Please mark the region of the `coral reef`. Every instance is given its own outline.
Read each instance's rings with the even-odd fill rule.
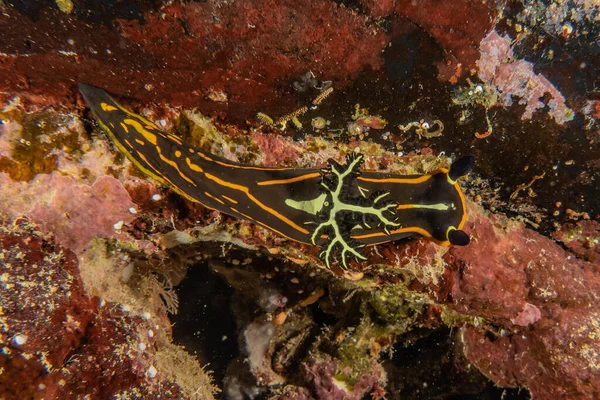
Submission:
[[[596,295],[600,288],[600,164],[598,120],[598,5],[589,1],[512,0],[501,3],[475,0],[431,1],[282,1],[207,2],[153,1],[108,2],[100,7],[93,1],[0,2],[0,326],[0,398],[106,397],[319,399],[328,398],[422,399],[427,398],[600,398],[600,306]],[[79,98],[75,83],[85,81],[106,88],[127,106],[198,148],[232,160],[256,165],[321,168],[354,152],[364,156],[364,170],[419,175],[450,165],[449,156],[476,155],[476,170],[463,185],[467,195],[469,246],[446,248],[422,239],[367,247],[361,262],[349,261],[346,272],[332,262],[330,271],[318,257],[320,248],[291,242],[246,221],[240,221],[193,203],[145,178],[112,147]],[[288,116],[302,110],[286,127],[262,121],[257,115]],[[328,94],[313,104],[320,90]]]

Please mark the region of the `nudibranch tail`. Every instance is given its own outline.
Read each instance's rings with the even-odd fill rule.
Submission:
[[[86,84],[79,84],[80,91],[99,123],[119,150],[141,171],[190,200],[233,216],[250,221],[289,239],[322,246],[321,257],[328,268],[337,260],[342,268],[347,268],[349,259],[366,260],[360,250],[362,247],[414,236],[424,236],[442,245],[467,245],[470,237],[462,230],[466,221],[465,199],[458,183],[459,178],[470,172],[474,162],[474,157],[464,157],[455,161],[449,169],[440,169],[425,175],[402,175],[361,171],[364,156],[356,153],[348,154],[344,166],[331,159],[326,169],[277,168],[240,164],[190,146],[175,135],[162,131],[151,121],[124,108],[102,89]]]

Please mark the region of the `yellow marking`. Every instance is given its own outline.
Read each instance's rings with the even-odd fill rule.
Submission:
[[[276,180],[263,181],[257,182],[257,185],[261,186],[270,185],[285,184],[297,182],[309,179],[320,177],[320,173],[318,172],[313,172],[315,173],[311,173],[299,176],[293,178]]]
[[[189,148],[189,150],[188,148],[189,152],[193,154],[195,152],[193,148]]]
[[[225,202],[224,202],[220,199],[216,197],[205,191],[204,194],[214,200],[218,202],[223,205],[225,205]]]
[[[237,213],[240,213],[236,208],[230,207],[231,210]]]
[[[113,101],[115,106],[122,111],[128,115],[136,118],[143,122],[146,126],[150,126],[154,129],[159,130],[159,128],[151,121],[140,115],[136,114],[125,108],[111,98]]]
[[[114,126],[113,122],[109,122],[110,126],[114,129],[115,129],[115,124]]]
[[[203,169],[199,166],[191,162],[189,158],[187,156],[186,158],[186,162],[189,168],[192,170],[196,172],[203,172]]]
[[[183,143],[181,140],[181,139],[174,135],[170,134],[168,134],[167,137],[173,141],[180,145],[184,144]]]
[[[194,186],[198,186],[180,170],[178,164],[175,162],[162,155],[160,146],[156,146],[157,151],[160,158],[163,161],[175,169],[183,179]]]
[[[199,156],[207,161],[213,162],[216,160],[214,160],[202,152],[197,152],[197,153]]]
[[[466,204],[464,195],[458,183],[457,182],[454,186],[458,193],[461,201],[462,211],[462,217],[457,229],[460,230],[463,228],[466,222],[467,214]]]
[[[147,129],[151,130],[155,130],[155,127],[151,125],[146,124],[145,127]]]
[[[146,163],[146,165],[154,171],[154,173],[150,172],[148,169],[143,167],[139,161],[135,160],[134,164],[142,169],[143,172],[145,172],[153,178],[164,184],[167,184],[171,186],[178,192],[183,192],[172,182],[166,177],[153,167],[147,159],[144,154],[136,150],[138,157]],[[188,198],[191,198],[186,194],[185,196]],[[126,152],[129,154],[131,153]],[[198,200],[193,200],[196,201]]]
[[[197,199],[191,196],[181,189],[171,181],[152,166],[143,154],[136,150],[138,157],[144,161],[155,173],[146,168],[129,152],[125,151],[124,147],[120,143],[116,146],[126,154],[131,161],[143,172],[147,175],[164,185],[170,186],[172,190],[179,194],[188,200],[192,202],[199,203],[208,208],[212,210],[216,209],[205,204],[201,202]]]
[[[399,204],[396,209],[411,209],[415,208],[424,209],[428,209],[442,211],[447,211],[450,207],[447,205],[443,203],[440,203],[436,204]]]
[[[360,176],[356,179],[369,182],[380,183],[392,183],[413,184],[417,184],[425,182],[433,176],[442,173],[447,173],[449,169],[441,168],[433,171],[429,174],[413,178],[369,178]]]
[[[360,176],[356,179],[363,181],[378,183],[390,183],[413,184],[417,184],[422,183],[430,179],[432,175],[425,175],[415,178],[369,178]]]
[[[238,201],[235,200],[227,196],[223,195],[220,195],[224,198],[230,202],[234,204],[238,204]]]
[[[129,141],[127,140],[129,139],[124,139],[124,141],[129,147],[133,149],[133,147]]]
[[[128,125],[131,126],[139,133],[149,142],[154,145],[158,144],[157,143],[157,139],[156,135],[146,130],[139,122],[132,119],[125,119],[123,122]]]
[[[102,110],[106,112],[110,112],[118,110],[119,109],[109,104],[102,102],[101,105]]]
[[[140,146],[144,146],[145,144],[145,142],[137,138],[135,138],[136,144],[137,142]]]
[[[138,158],[137,158],[118,140],[113,131],[110,130],[103,120],[96,115],[99,124],[108,134],[111,140],[120,151],[138,168],[145,174],[164,185],[168,185],[177,193],[192,202],[200,202],[182,190],[167,178],[165,177],[151,165],[143,154],[136,150]],[[139,160],[141,159],[146,163],[147,167],[145,167]],[[132,114],[128,110],[123,109],[125,113]],[[213,209],[215,208],[202,204],[209,209]],[[122,109],[116,102],[115,104]]]
[[[219,165],[234,168],[249,170],[269,170],[273,171],[284,170],[292,170],[297,168],[289,167],[278,168],[268,167],[260,167],[250,166],[238,164],[219,161],[213,159],[201,151],[197,151],[196,154],[207,161],[213,162]]]
[[[391,230],[389,235],[383,232],[378,232],[360,235],[352,235],[351,238],[357,240],[367,239],[377,237],[383,237],[388,238],[378,242],[369,244],[374,245],[390,241],[389,236],[404,233],[416,233],[431,240],[437,244],[443,246],[449,246],[450,242],[448,240],[442,241],[436,239],[426,230],[422,228],[418,227],[403,227],[395,230]]]
[[[181,157],[181,151],[177,150],[174,152],[174,154],[177,158]]]
[[[120,122],[121,127],[125,130],[126,133],[129,133],[129,129],[128,129],[127,125],[126,125],[122,122]]]
[[[302,227],[298,225],[274,209],[264,204],[251,194],[248,188],[244,186],[236,184],[231,183],[223,180],[209,173],[205,173],[205,175],[208,179],[212,180],[222,186],[226,187],[243,192],[247,197],[262,209],[267,212],[276,217],[291,227],[302,233],[307,234],[310,232]],[[275,229],[269,228],[275,231]]]

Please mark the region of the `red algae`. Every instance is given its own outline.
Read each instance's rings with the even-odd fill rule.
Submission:
[[[441,80],[454,82],[470,70],[476,67],[475,63],[479,56],[479,43],[492,28],[496,21],[496,12],[494,3],[481,0],[439,1],[431,0],[417,2],[405,1],[398,1],[395,8],[396,12],[424,29],[442,45],[446,58],[445,62],[440,66],[439,76]]]
[[[600,382],[600,347],[597,339],[600,332],[599,308],[600,303],[595,295],[600,288],[600,278],[597,273],[598,264],[586,262],[571,255],[546,237],[517,225],[499,230],[499,222],[475,216],[467,225],[473,238],[471,245],[466,248],[452,248],[449,253],[454,257],[451,266],[452,308],[466,313],[479,315],[499,325],[499,332],[494,335],[469,327],[464,329],[465,353],[481,371],[500,385],[528,387],[534,397],[544,398],[557,395],[573,398],[586,398],[600,395],[600,387],[589,382]]]
[[[149,318],[130,314],[127,306],[106,302],[98,298],[90,298],[86,293],[79,273],[77,256],[71,251],[61,247],[38,232],[35,226],[23,219],[0,226],[0,255],[3,261],[0,265],[0,369],[0,397],[5,398],[71,398],[89,396],[94,398],[153,396],[166,399],[187,397],[181,387],[169,377],[170,373],[157,358],[164,345],[163,338],[147,332],[160,331]],[[211,399],[212,388],[205,383],[205,387],[196,387],[203,393],[201,399]]]
[[[0,19],[3,31],[11,32],[0,41],[4,67],[0,73],[0,92],[25,93],[24,101],[47,104],[73,103],[75,82],[88,82],[102,87],[118,95],[126,94],[144,102],[163,101],[173,105],[200,106],[207,112],[226,109],[235,118],[246,118],[260,108],[264,109],[279,104],[287,109],[293,108],[293,99],[276,88],[282,80],[301,75],[309,70],[334,80],[338,87],[366,69],[379,69],[382,65],[380,54],[387,41],[381,28],[370,25],[366,19],[325,0],[309,2],[299,7],[294,1],[278,2],[262,0],[255,2],[205,3],[171,4],[156,12],[150,11],[143,16],[147,22],[143,25],[136,21],[120,20],[121,30],[113,30],[104,26],[90,25],[52,9],[42,9],[36,22],[21,17],[15,9],[9,8]],[[229,97],[226,103],[213,102],[208,96],[211,91],[222,91]],[[30,49],[23,44],[22,36],[37,45]],[[44,66],[52,65],[53,73],[48,75]],[[44,34],[45,30],[52,31],[50,37]]]

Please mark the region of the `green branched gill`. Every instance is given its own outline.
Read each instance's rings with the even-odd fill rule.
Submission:
[[[352,231],[356,229],[370,229],[374,227],[382,229],[389,235],[389,229],[401,226],[394,212],[398,204],[389,199],[389,192],[376,192],[367,197],[368,190],[357,185],[356,179],[360,174],[360,167],[363,162],[363,155],[352,153],[346,157],[346,165],[342,166],[333,160],[329,160],[329,168],[322,170],[322,180],[320,184],[326,197],[317,219],[313,224],[316,225],[311,235],[311,242],[315,245],[322,234],[324,242],[322,243],[323,251],[319,254],[329,269],[337,249],[339,249],[342,267],[347,268],[347,259],[350,255],[358,261],[367,259],[357,250],[365,246],[351,237]],[[360,194],[356,195],[348,188],[358,187]]]

